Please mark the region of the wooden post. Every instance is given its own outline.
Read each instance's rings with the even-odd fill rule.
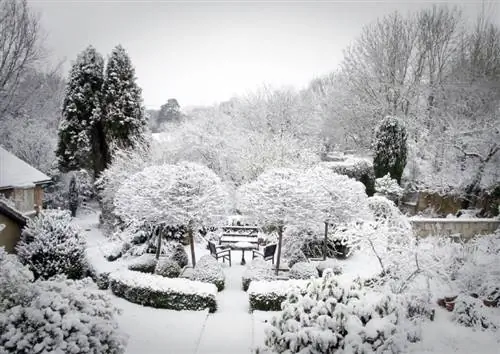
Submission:
[[[188,236],[190,243],[190,247],[192,260],[192,264],[193,268],[195,267],[196,263],[195,253],[194,242],[192,226],[188,226]]]
[[[279,235],[278,244],[278,252],[276,266],[276,275],[278,275],[280,264],[281,253],[282,241],[283,227],[281,223],[280,224],[278,228],[278,237]]]
[[[323,260],[326,260],[327,254],[327,245],[328,227],[328,222],[325,222],[324,236],[323,253]]]
[[[162,236],[161,232],[158,232],[157,248],[155,257],[158,261],[159,259],[159,258],[161,251],[162,240]],[[155,235],[158,230],[158,227],[156,226],[155,226],[153,231]]]

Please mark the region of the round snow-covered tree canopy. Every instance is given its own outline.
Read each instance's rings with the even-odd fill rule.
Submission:
[[[115,211],[117,215],[128,224],[160,223],[170,225],[213,225],[224,219],[226,214],[227,194],[218,176],[205,166],[193,163],[183,162],[176,165],[167,164],[147,167],[126,180],[118,190],[114,199]]]

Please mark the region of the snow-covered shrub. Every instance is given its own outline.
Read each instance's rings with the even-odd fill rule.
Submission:
[[[182,268],[185,267],[188,263],[189,261],[187,253],[184,247],[181,243],[177,242],[167,242],[165,245],[165,255],[177,263],[181,269]]]
[[[396,180],[391,178],[389,173],[384,176],[375,180],[375,188],[376,192],[387,197],[389,200],[396,201],[402,198],[404,190],[405,189],[401,188]]]
[[[68,209],[70,196],[69,194],[71,181],[74,176],[75,180],[75,189],[77,197],[76,202],[80,205],[83,203],[87,202],[95,197],[95,192],[93,179],[87,171],[83,169],[77,171],[73,171],[68,173],[60,173],[58,170],[52,177],[52,183],[44,187],[44,207],[55,209],[59,208],[64,209]]]
[[[247,265],[242,277],[242,287],[243,291],[247,291],[250,284],[252,280],[270,280],[274,279],[274,275],[273,268],[271,263],[267,262],[260,258],[254,258],[251,263]]]
[[[488,329],[495,330],[500,327],[500,321],[492,313],[491,308],[486,307],[484,303],[479,299],[469,296],[463,295],[465,296],[459,296],[455,303],[452,315],[452,320],[467,327],[473,327],[481,329]]]
[[[110,288],[115,295],[123,298],[131,302],[146,306],[176,310],[191,310],[196,311],[208,308],[210,312],[215,312],[217,308],[216,299],[217,289],[215,285],[181,278],[168,278],[157,275],[144,273],[139,275],[135,272],[122,270],[110,274]]]
[[[155,270],[157,263],[157,261],[154,254],[144,254],[132,260],[128,265],[128,269],[134,271],[136,271],[144,273],[153,273]]]
[[[372,161],[368,159],[364,158],[350,156],[345,159],[341,161],[322,162],[321,165],[332,170],[334,172],[338,174],[345,175],[358,181],[364,184],[368,196],[372,196],[375,192],[375,176]]]
[[[21,238],[16,247],[16,251],[22,263],[28,265],[37,280],[39,278],[47,279],[57,274],[63,274],[72,279],[78,279],[84,277],[88,269],[88,265],[85,254],[85,250],[86,244],[78,229],[71,222],[71,217],[68,211],[56,210],[48,210],[34,218],[28,220],[27,224],[22,233]]]
[[[305,292],[309,280],[301,280],[293,279],[291,280],[283,280],[259,281],[255,280],[251,282],[247,292],[249,296],[250,311],[258,310],[263,311],[279,311],[282,309],[281,305],[286,300],[287,296],[293,289],[298,288],[300,292]]]
[[[155,274],[170,278],[175,278],[179,276],[181,272],[181,269],[177,262],[171,259],[160,259],[156,265],[156,267],[154,271]]]
[[[316,268],[319,274],[321,277],[326,269],[331,269],[332,271],[335,275],[339,275],[343,273],[343,270],[336,260],[332,259],[327,259],[322,261],[321,261],[317,264]]]
[[[126,338],[118,329],[115,314],[119,312],[112,305],[108,296],[101,292],[96,291],[95,285],[88,278],[83,280],[75,281],[58,277],[48,281],[39,280],[33,283],[33,275],[19,261],[16,256],[7,254],[0,247],[0,353],[124,353],[126,344]]]
[[[297,262],[290,268],[289,275],[290,279],[308,279],[312,277],[314,278],[318,277],[318,271],[313,263],[309,262]]]
[[[218,263],[216,259],[209,255],[205,255],[199,259],[195,266],[193,270],[192,276],[192,280],[215,284],[218,291],[223,291],[225,284],[225,276],[221,264]]]
[[[291,268],[297,263],[302,262],[306,262],[309,260],[301,249],[297,250],[288,257],[288,267]]]
[[[404,302],[404,298],[388,293],[379,293],[364,289],[359,280],[340,282],[335,279],[332,272],[326,271],[323,278],[313,279],[309,281],[305,292],[296,291],[290,291],[282,306],[283,311],[272,320],[271,326],[266,332],[265,346],[276,353],[303,353],[307,352],[330,353],[338,352],[347,353],[376,353],[387,352],[398,353],[403,351],[408,342],[417,340],[419,336],[413,324],[406,317]]]

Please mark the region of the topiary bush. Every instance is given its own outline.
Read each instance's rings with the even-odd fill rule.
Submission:
[[[321,277],[326,269],[331,269],[332,271],[335,275],[339,275],[343,273],[342,267],[340,266],[336,260],[332,259],[326,259],[328,260],[321,261],[317,264],[316,268],[318,272],[320,277]]]
[[[60,277],[47,281],[40,280],[32,282],[33,276],[19,261],[14,255],[8,255],[0,247],[0,318],[0,353],[108,353],[117,354],[124,353],[126,348],[126,336],[118,330],[118,324],[115,317],[118,312],[112,305],[108,296],[102,292],[98,292],[93,283],[88,279],[73,281]]]
[[[205,255],[198,260],[193,270],[192,276],[192,280],[210,283],[214,284],[217,288],[218,291],[223,291],[225,284],[225,276],[221,265],[213,257],[209,255]]]
[[[267,262],[260,258],[255,258],[246,268],[243,274],[242,279],[242,287],[243,291],[247,291],[251,281],[256,280],[271,280],[275,278],[275,275],[271,263]]]
[[[165,255],[177,263],[181,269],[182,268],[189,264],[189,261],[188,256],[183,245],[181,243],[177,242],[167,242],[165,246]]]
[[[313,263],[309,262],[296,262],[291,268],[289,272],[289,275],[290,279],[307,279],[312,278],[310,277],[317,278],[318,276],[318,271]]]
[[[129,263],[128,268],[130,270],[146,273],[153,273],[155,270],[157,263],[157,261],[154,254],[144,254],[134,259]]]
[[[17,254],[22,263],[28,266],[36,278],[47,279],[59,274],[65,275],[71,279],[80,279],[86,276],[89,267],[85,254],[85,250],[86,244],[78,229],[71,222],[71,217],[69,211],[55,210],[48,210],[32,219],[28,219],[27,224],[16,247]]]
[[[397,353],[403,351],[406,343],[418,340],[419,334],[413,322],[407,319],[405,301],[403,297],[388,293],[386,294],[363,289],[360,281],[342,282],[335,280],[332,271],[326,271],[323,278],[309,280],[305,292],[292,288],[282,306],[282,312],[272,319],[270,330],[266,330],[265,347],[275,353],[333,353],[337,352],[350,353],[377,353],[388,352]]]
[[[265,311],[280,311],[282,303],[286,300],[287,296],[293,289],[298,288],[300,292],[305,292],[309,280],[299,280],[295,279],[293,280],[283,280],[261,281],[252,281],[249,286],[248,290],[250,310],[252,311],[256,310]]]
[[[171,259],[160,259],[157,263],[155,268],[154,273],[161,276],[169,278],[176,278],[180,275],[181,271],[181,269],[177,262]]]
[[[144,273],[139,275],[131,271],[123,270],[110,274],[110,288],[115,295],[123,298],[131,302],[146,306],[176,310],[189,310],[196,311],[208,308],[210,312],[215,312],[217,308],[216,299],[217,289],[215,285],[181,278],[167,278],[157,275]]]

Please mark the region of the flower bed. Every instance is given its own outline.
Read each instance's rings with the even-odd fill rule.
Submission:
[[[116,295],[134,303],[157,308],[163,308],[175,310],[201,310],[208,308],[210,312],[215,312],[217,308],[215,297],[217,292],[215,285],[178,278],[167,278],[152,274],[145,274],[126,270],[122,270],[109,274],[111,291]]]
[[[303,292],[305,292],[309,280],[278,280],[274,281],[252,281],[248,289],[250,309],[252,311],[256,310],[267,311],[280,311],[282,302],[286,300],[287,294],[294,288],[298,287]]]

